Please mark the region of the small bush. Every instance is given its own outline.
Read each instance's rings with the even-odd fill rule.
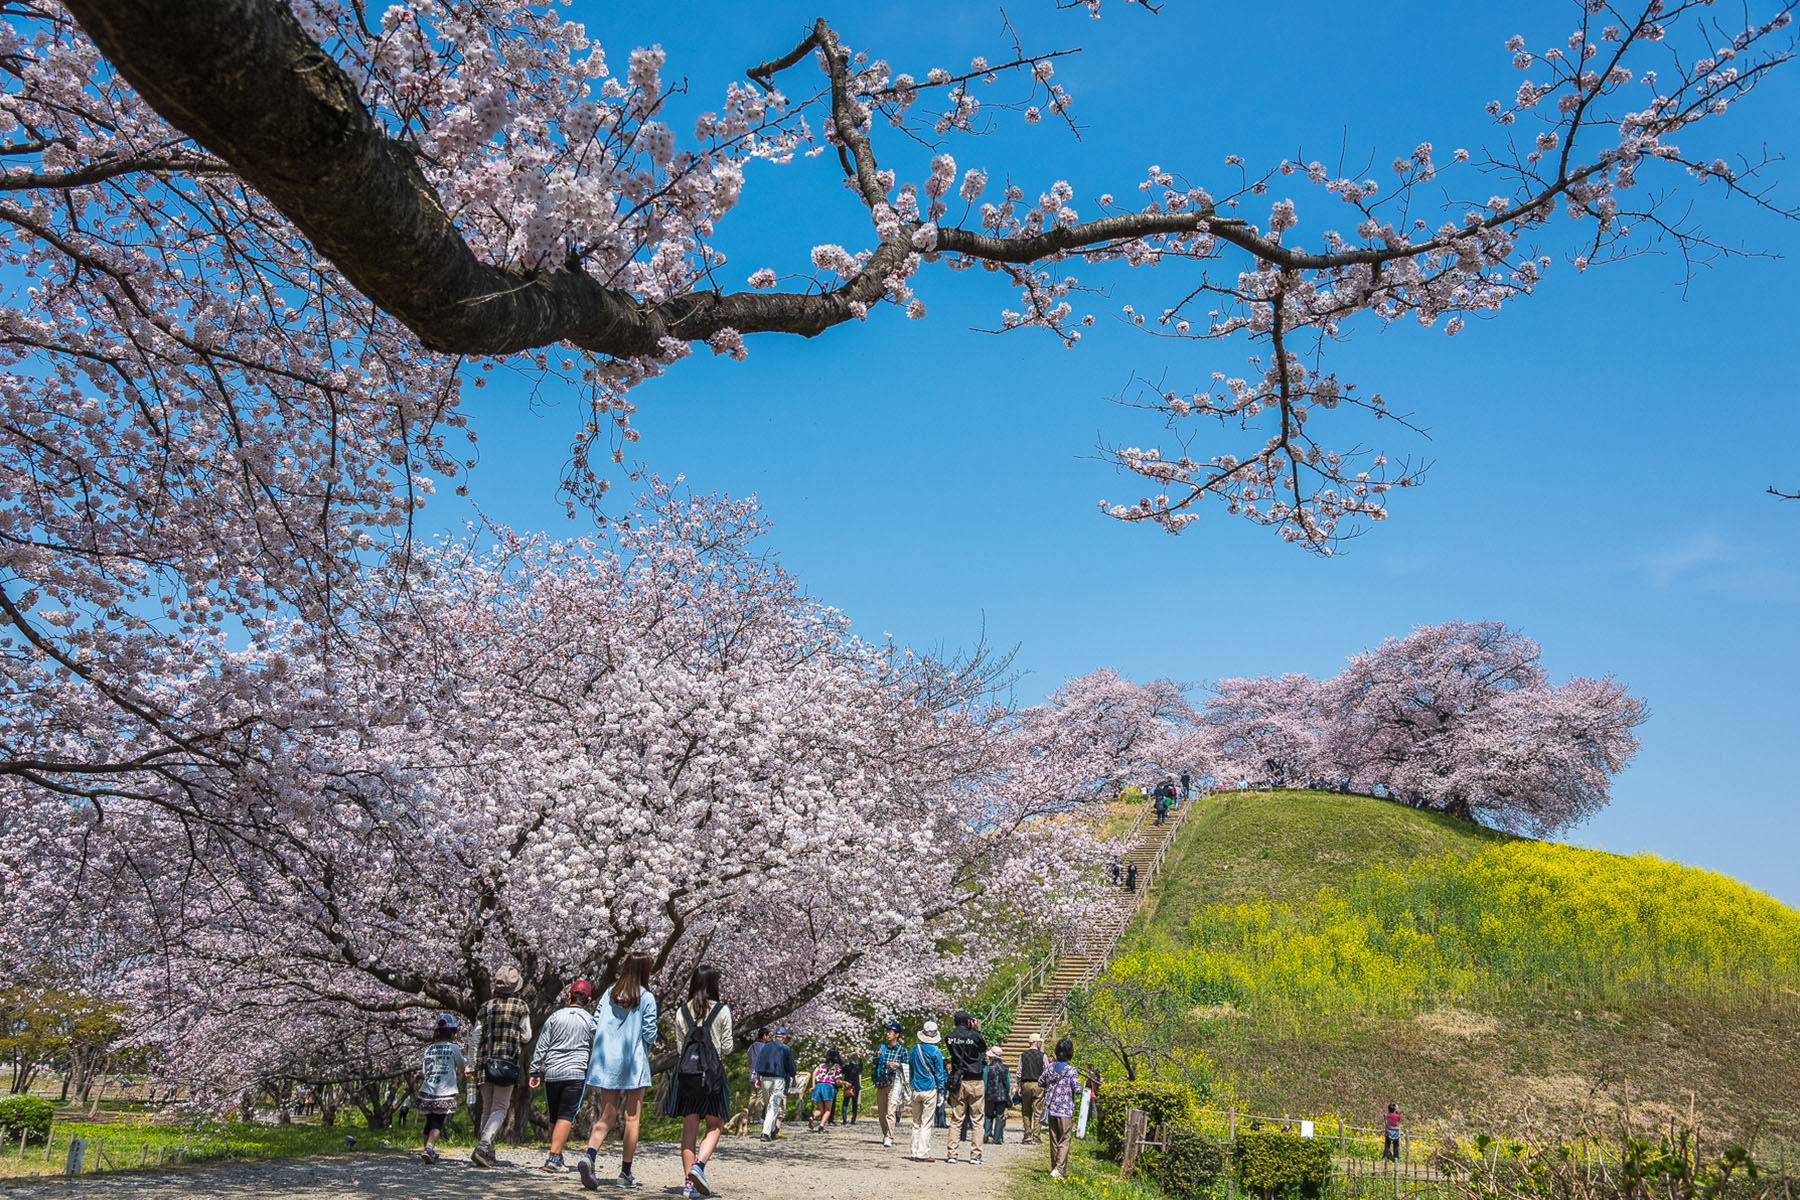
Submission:
[[[1196,1098],[1192,1090],[1184,1084],[1141,1080],[1107,1084],[1100,1093],[1097,1129],[1105,1154],[1116,1160],[1122,1156],[1127,1109],[1137,1108],[1146,1112],[1151,1127],[1191,1117],[1195,1112]]]
[[[1294,1134],[1268,1130],[1239,1132],[1232,1148],[1231,1159],[1239,1181],[1249,1191],[1271,1198],[1277,1195],[1314,1198],[1320,1196],[1329,1181],[1331,1172],[1331,1148],[1328,1140],[1303,1138]]]
[[[49,1100],[30,1096],[18,1095],[0,1099],[0,1138],[13,1142],[24,1136],[28,1141],[42,1143],[47,1141],[53,1118],[54,1106]]]
[[[1200,1200],[1211,1195],[1215,1183],[1224,1168],[1225,1156],[1224,1146],[1191,1120],[1181,1119],[1168,1123],[1165,1128],[1166,1149],[1152,1152],[1140,1159],[1145,1173],[1170,1196],[1185,1200]]]

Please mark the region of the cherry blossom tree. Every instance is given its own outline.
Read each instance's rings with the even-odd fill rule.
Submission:
[[[1276,677],[1232,678],[1218,681],[1204,706],[1201,722],[1211,754],[1212,772],[1226,785],[1246,779],[1278,786],[1301,786],[1321,776],[1325,760],[1320,729],[1323,719],[1319,684],[1306,675],[1289,673]]]
[[[665,989],[703,959],[721,967],[742,1026],[784,1019],[821,1035],[848,1027],[867,1004],[896,1012],[941,1005],[1029,936],[1072,929],[1095,892],[1108,846],[1070,822],[1044,823],[1047,796],[1067,812],[1094,765],[1091,749],[1061,747],[993,696],[1004,662],[980,656],[944,661],[852,637],[843,616],[810,600],[757,545],[764,526],[752,504],[683,496],[661,484],[608,541],[555,542],[506,532],[419,548],[387,620],[350,631],[332,659],[294,652],[317,642],[299,619],[252,652],[275,718],[261,724],[259,760],[220,775],[199,761],[178,805],[116,796],[101,812],[44,792],[38,820],[17,822],[0,858],[17,898],[58,921],[98,913],[143,934],[123,955],[141,1037],[162,1069],[221,1104],[276,1077],[337,1080],[350,1061],[335,1048],[356,1044],[355,1077],[397,1070],[431,1009],[474,1014],[500,965],[517,965],[540,1025],[572,978],[611,979],[627,952],[652,952]]]
[[[1537,288],[1562,247],[1581,270],[1660,241],[1693,255],[1717,250],[1672,197],[1683,189],[1774,207],[1758,159],[1704,158],[1682,148],[1691,126],[1719,124],[1793,53],[1787,8],[1720,30],[1710,3],[1572,4],[1573,33],[1507,44],[1523,82],[1493,112],[1494,146],[1445,153],[1424,140],[1395,157],[1392,181],[1349,177],[1318,162],[1228,163],[1223,182],[1194,165],[1148,168],[1133,199],[1076,197],[1066,182],[994,187],[971,138],[999,111],[1030,124],[1071,115],[1060,51],[1024,49],[958,66],[900,66],[847,44],[827,21],[747,68],[689,132],[671,127],[664,53],[650,46],[610,57],[582,26],[522,1],[425,0],[381,10],[342,0],[18,0],[0,25],[0,241],[18,283],[0,318],[0,662],[10,695],[0,762],[0,810],[30,805],[41,790],[101,807],[122,800],[204,809],[193,781],[252,769],[273,710],[263,663],[231,651],[300,616],[290,656],[328,655],[397,593],[366,581],[368,568],[406,578],[417,511],[438,487],[457,487],[469,454],[461,391],[502,362],[578,389],[590,410],[565,477],[571,506],[596,500],[634,431],[632,390],[701,346],[735,359],[757,333],[815,334],[895,308],[920,317],[926,267],[1000,277],[1020,297],[997,326],[1075,344],[1102,302],[1084,288],[1182,274],[1174,299],[1134,299],[1123,314],[1165,337],[1250,343],[1249,368],[1133,396],[1169,421],[1171,444],[1108,452],[1148,493],[1105,512],[1182,531],[1210,500],[1318,551],[1384,513],[1384,496],[1417,475],[1360,445],[1353,416],[1391,417],[1383,400],[1334,375],[1321,353],[1356,324],[1414,318],[1448,332]],[[870,232],[860,246],[817,245],[740,275],[721,260],[719,229],[743,200],[746,165],[816,153],[834,158]],[[925,142],[933,156],[920,178],[901,178],[896,147]],[[350,720],[319,695],[307,723]]]
[[[1382,783],[1390,795],[1412,805],[1538,833],[1555,833],[1591,816],[1609,801],[1608,781],[1634,757],[1638,744],[1633,730],[1649,716],[1645,704],[1613,679],[1576,678],[1557,688],[1541,668],[1539,644],[1497,622],[1452,622],[1420,629],[1354,657],[1342,673],[1322,686],[1330,716],[1326,754],[1332,773],[1353,782]]]
[[[1353,657],[1338,675],[1320,682],[1303,675],[1221,681],[1202,709],[1202,721],[1213,733],[1219,774],[1292,787],[1323,783],[1346,790],[1380,793],[1409,805],[1537,834],[1555,834],[1591,817],[1610,801],[1609,782],[1636,754],[1635,728],[1649,716],[1645,704],[1614,679],[1575,678],[1555,687],[1541,667],[1539,644],[1498,622],[1451,622],[1422,628]]]
[[[1083,782],[1080,793],[1070,799],[1110,799],[1126,784],[1181,770],[1193,761],[1188,737],[1195,719],[1183,686],[1165,678],[1141,686],[1110,667],[1066,680],[1041,704],[1021,714],[1030,736],[1041,747],[1071,750],[1080,755],[1085,765],[1075,768]]]

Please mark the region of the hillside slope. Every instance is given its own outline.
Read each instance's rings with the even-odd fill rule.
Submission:
[[[1415,1134],[1520,1126],[1571,1130],[1584,1116],[1611,1128],[1627,1101],[1636,1120],[1658,1124],[1692,1105],[1707,1133],[1800,1144],[1800,914],[1721,876],[1644,856],[1624,857],[1517,838],[1367,798],[1290,792],[1229,794],[1205,801],[1181,832],[1151,905],[1126,935],[1114,971],[1177,981],[1172,1002],[1191,1007],[1184,1038],[1208,1057],[1223,1092],[1243,1110],[1274,1115],[1335,1113],[1353,1124],[1373,1124],[1389,1100],[1399,1103]]]

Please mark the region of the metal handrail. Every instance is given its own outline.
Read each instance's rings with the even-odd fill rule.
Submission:
[[[1125,927],[1130,923],[1129,916],[1114,928],[1102,952],[1091,958],[1087,969],[1078,980],[1070,985],[1061,998],[1055,1014],[1040,1032],[1048,1032],[1049,1028],[1067,1016],[1068,997],[1077,989],[1092,981],[1108,966]],[[1169,825],[1157,853],[1139,880],[1140,885],[1132,915],[1141,908],[1150,891],[1150,887],[1193,803],[1191,799],[1177,807],[1175,818]],[[1134,832],[1141,827],[1144,817],[1153,805],[1153,801],[1138,816],[1131,828]]]

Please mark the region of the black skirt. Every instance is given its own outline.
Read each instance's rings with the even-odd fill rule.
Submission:
[[[732,1114],[728,1085],[715,1092],[709,1091],[698,1076],[684,1076],[672,1073],[665,1078],[658,1110],[659,1115],[675,1118],[693,1115],[716,1117],[722,1121],[730,1121]]]

